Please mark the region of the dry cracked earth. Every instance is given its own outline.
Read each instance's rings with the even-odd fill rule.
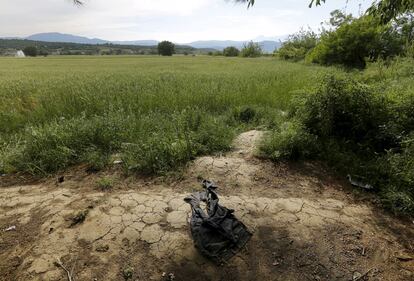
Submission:
[[[178,281],[193,280],[269,280],[292,281],[317,280],[324,281],[343,280],[414,281],[414,222],[399,220],[383,212],[373,204],[370,195],[353,191],[346,183],[332,176],[317,163],[287,164],[273,164],[254,157],[255,146],[264,134],[258,130],[241,134],[235,141],[233,150],[225,155],[201,157],[189,165],[180,179],[155,179],[124,177],[115,169],[96,174],[89,174],[80,166],[64,172],[65,182],[59,183],[53,178],[30,184],[8,180],[5,176],[0,181],[0,258],[0,280],[69,280],[67,272],[55,263],[59,260],[69,272],[73,280],[174,280]],[[220,187],[221,202],[224,206],[235,209],[235,214],[254,234],[245,249],[224,265],[217,266],[199,255],[191,240],[188,224],[191,207],[182,200],[190,193],[200,189],[199,178],[214,180]],[[103,192],[97,188],[97,180],[103,176],[117,178],[112,190]],[[78,223],[73,222],[78,214]],[[6,231],[11,225],[16,228]]]

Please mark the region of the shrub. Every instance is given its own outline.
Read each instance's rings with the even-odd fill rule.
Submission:
[[[168,41],[163,41],[158,44],[158,54],[164,56],[172,56],[175,52],[175,46],[172,42]]]
[[[366,85],[348,77],[331,77],[325,79],[318,89],[312,94],[301,95],[294,100],[289,121],[274,131],[270,135],[261,146],[262,155],[273,160],[308,158],[317,157],[324,160],[332,167],[343,175],[350,174],[360,177],[375,187],[386,207],[398,214],[414,214],[414,119],[409,112],[414,112],[414,102],[409,102],[411,95],[406,95],[400,100],[395,100],[392,96],[379,94],[376,87]]]
[[[240,50],[235,47],[230,46],[230,47],[225,48],[223,51],[223,55],[229,57],[235,57],[239,56],[240,52]]]
[[[315,157],[319,151],[317,137],[307,132],[303,125],[296,121],[290,121],[284,123],[276,130],[271,133],[263,142],[260,147],[261,151],[261,155],[275,161],[278,160],[295,160]]]
[[[355,143],[367,142],[371,145],[381,150],[388,148],[388,138],[384,139],[382,134],[379,135],[379,128],[385,124],[389,117],[387,111],[385,98],[374,92],[372,88],[364,84],[358,82],[350,78],[339,78],[332,76],[326,78],[317,92],[306,96],[305,101],[298,107],[296,115],[309,131],[311,133],[324,138],[334,137],[334,138],[351,140]]]
[[[240,53],[241,56],[244,57],[249,57],[253,58],[256,57],[260,57],[262,54],[262,50],[259,44],[252,41],[250,41],[250,42],[244,45]]]
[[[316,46],[318,38],[317,34],[310,30],[306,30],[302,29],[302,30],[295,34],[289,36],[287,41],[283,43],[281,48],[278,49],[275,53],[275,55],[282,59],[286,60],[290,60],[297,61],[305,59],[306,55]]]

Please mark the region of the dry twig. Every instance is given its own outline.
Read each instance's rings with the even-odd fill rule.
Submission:
[[[66,273],[67,275],[68,281],[75,281],[74,277],[73,276],[73,272],[74,268],[73,267],[71,271],[70,271],[65,267],[59,258],[55,261],[54,265],[55,264],[58,267],[62,268]]]

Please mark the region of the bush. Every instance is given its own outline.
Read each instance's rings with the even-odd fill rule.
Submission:
[[[387,102],[384,97],[374,92],[372,88],[364,84],[358,82],[350,78],[339,78],[331,76],[326,78],[316,93],[308,95],[305,100],[297,110],[296,115],[309,131],[311,133],[324,138],[334,137],[334,138],[350,140],[354,143],[369,143],[370,146],[377,147],[380,152],[389,147],[388,138],[384,134],[380,134],[378,129],[386,123],[389,117],[386,106]]]
[[[240,53],[241,56],[244,57],[249,57],[253,58],[256,57],[260,57],[262,54],[262,50],[259,44],[252,41],[248,42],[250,43],[245,44]]]
[[[261,151],[261,155],[274,161],[281,160],[295,160],[307,158],[312,158],[317,155],[319,150],[318,146],[317,137],[307,132],[303,125],[296,121],[290,121],[284,123],[276,130],[271,133],[263,142],[260,147]]]
[[[172,56],[175,52],[175,45],[171,42],[167,41],[163,41],[158,44],[158,54],[164,56]]]
[[[275,55],[282,59],[286,60],[290,60],[297,61],[305,59],[306,55],[316,46],[318,38],[317,34],[310,30],[303,30],[302,30],[295,34],[289,36],[288,40],[282,44],[282,47],[278,49],[275,53]]]
[[[38,55],[38,51],[36,47],[34,46],[28,46],[23,49],[24,54],[27,56],[36,57]]]
[[[240,50],[235,47],[231,47],[233,46],[229,47],[228,47],[223,50],[223,55],[229,57],[235,57],[239,56],[240,52]]]
[[[386,207],[398,214],[414,214],[414,140],[414,102],[412,96],[406,95],[401,98],[401,92],[397,100],[392,95],[384,95],[377,92],[377,87],[369,86],[349,77],[332,77],[325,78],[317,90],[311,94],[301,95],[294,99],[289,117],[289,121],[273,131],[261,146],[262,155],[274,160],[309,158],[317,157],[325,161],[333,168],[343,175],[350,174],[360,178],[374,186]]]

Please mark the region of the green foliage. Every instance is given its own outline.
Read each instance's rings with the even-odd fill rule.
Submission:
[[[241,108],[236,108],[233,113],[234,116],[237,121],[239,121],[243,123],[248,123],[252,122],[255,118],[257,114],[256,110],[252,107],[249,106],[245,106]]]
[[[99,190],[106,191],[111,190],[114,184],[114,180],[112,178],[106,177],[102,177],[97,180],[96,184]]]
[[[164,173],[182,166],[198,155],[227,151],[236,130],[240,128],[262,126],[274,127],[279,117],[279,112],[285,108],[293,91],[312,85],[319,72],[335,71],[315,66],[306,66],[264,58],[260,60],[226,60],[214,57],[181,57],[161,58],[157,56],[137,59],[133,57],[51,57],[32,60],[18,60],[14,58],[0,58],[0,125],[0,159],[0,174],[22,171],[38,175],[46,175],[79,163],[87,163],[90,171],[97,171],[105,168],[113,154],[119,154],[124,161],[125,172]]]
[[[175,52],[175,45],[171,42],[167,41],[163,41],[158,44],[158,54],[164,56],[172,56]]]
[[[274,160],[306,158],[314,158],[323,159],[332,167],[343,175],[349,174],[357,176],[374,186],[386,207],[398,214],[414,214],[414,119],[414,96],[410,91],[412,83],[412,74],[413,68],[409,61],[396,62],[395,71],[391,71],[391,67],[384,70],[381,80],[374,80],[374,84],[368,85],[362,82],[366,76],[356,79],[350,76],[330,76],[324,79],[320,86],[312,94],[302,94],[293,100],[288,122],[276,129],[264,143],[261,148],[262,155]],[[398,86],[388,82],[398,77],[400,81]]]
[[[289,121],[284,123],[269,135],[263,142],[260,147],[262,156],[275,161],[280,160],[295,160],[315,157],[319,151],[317,136],[313,135],[306,131],[306,130],[300,122],[294,121]]]
[[[34,46],[28,46],[24,48],[23,51],[26,56],[35,57],[38,55],[38,51],[36,47]]]
[[[414,0],[380,0],[378,1],[374,1],[370,8],[367,10],[368,14],[372,15],[376,17],[383,23],[388,23],[392,20],[396,18],[400,15],[407,13],[410,13],[414,11]],[[309,7],[321,5],[321,4],[326,2],[326,0],[311,0]],[[250,0],[245,0],[248,1]]]
[[[380,0],[382,1],[377,1],[369,8],[368,12],[373,15],[379,18],[382,23],[387,23],[396,18],[400,15],[407,13],[412,13],[414,10],[414,0]]]
[[[245,44],[240,53],[241,56],[244,57],[251,57],[249,58],[260,57],[262,54],[262,50],[259,44],[252,41],[248,42],[250,43]]]
[[[282,46],[275,53],[276,56],[285,60],[290,60],[297,61],[305,59],[306,55],[316,46],[318,39],[318,35],[311,30],[306,30],[302,29],[297,33],[289,36],[288,40],[284,42]]]
[[[134,274],[134,269],[132,267],[128,267],[122,270],[122,275],[125,281],[126,279],[126,281],[132,279]]]
[[[334,28],[337,28],[344,24],[348,24],[354,20],[353,16],[350,14],[346,14],[344,11],[340,10],[336,9],[338,10],[335,10],[330,13],[331,17],[329,21],[329,25]]]
[[[324,138],[335,137],[333,138],[352,140],[355,144],[370,141],[372,146],[381,149],[386,149],[386,141],[378,133],[378,128],[384,124],[388,118],[386,107],[386,102],[381,96],[376,94],[369,86],[359,83],[351,78],[339,78],[331,76],[326,78],[317,92],[306,96],[305,101],[300,104],[296,110],[296,114],[304,125],[313,134]]]
[[[201,114],[201,112],[192,110],[186,110],[168,117],[173,121],[164,120],[164,124],[161,131],[157,131],[153,133],[148,132],[148,136],[142,139],[138,142],[126,144],[123,150],[123,160],[128,170],[131,170],[146,174],[162,174],[175,169],[181,166],[201,154],[209,153],[228,150],[234,135],[232,129],[226,126],[224,120]]]
[[[230,46],[230,47],[225,48],[223,51],[223,55],[227,57],[235,57],[239,56],[240,52],[240,50],[235,47]]]
[[[25,142],[22,146],[22,154],[15,161],[15,166],[19,169],[34,174],[46,174],[51,172],[55,172],[68,166],[83,161],[87,161],[96,169],[102,169],[106,164],[108,155],[112,152],[120,148],[120,138],[122,133],[122,129],[125,128],[124,121],[113,115],[109,116],[95,117],[88,119],[83,117],[66,120],[55,120],[45,125],[27,128],[26,132],[23,135]]]
[[[366,59],[375,60],[381,57],[385,58],[399,54],[401,51],[400,41],[396,40],[392,29],[388,26],[382,26],[373,18],[369,16],[365,16],[348,22],[346,21],[335,30],[326,32],[321,36],[321,40],[308,56],[308,60],[312,62],[327,65],[339,64],[347,67],[366,68]]]
[[[112,44],[101,44],[97,45],[93,44],[83,44],[59,42],[45,42],[29,40],[15,39],[0,39],[0,53],[6,53],[12,49],[15,50],[22,50],[29,46],[36,46],[39,52],[38,56],[55,55],[154,55],[158,54],[157,46],[122,45]],[[178,45],[174,47],[177,54],[191,53],[193,54],[197,52],[205,52],[205,50],[201,50],[188,46]]]

